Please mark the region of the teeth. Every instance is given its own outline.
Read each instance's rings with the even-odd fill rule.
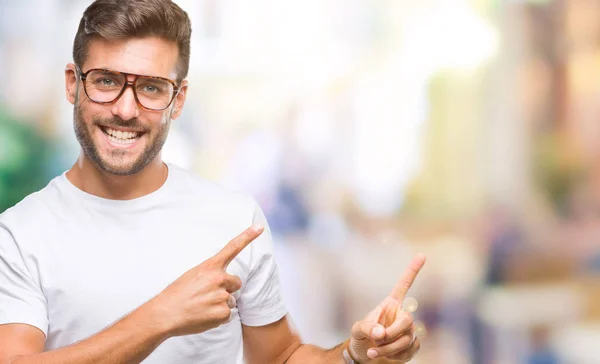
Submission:
[[[125,132],[116,130],[109,128],[105,128],[106,133],[110,136],[116,139],[121,140],[129,140],[136,139],[139,135],[139,133],[135,132]]]
[[[132,144],[137,140],[135,139],[120,139],[111,135],[107,135],[108,139],[114,143],[119,144],[125,145]]]

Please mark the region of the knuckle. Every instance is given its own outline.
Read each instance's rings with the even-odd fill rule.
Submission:
[[[218,292],[217,297],[218,302],[227,302],[229,299],[230,295],[227,291],[223,290],[222,290]]]
[[[240,277],[236,276],[232,276],[232,285],[236,292],[238,290],[242,287],[242,282]]]
[[[217,307],[216,311],[216,315],[218,320],[221,321],[225,321],[229,319],[231,313],[231,309],[225,304],[221,304]]]
[[[413,315],[407,312],[402,312],[399,318],[399,320],[401,327],[405,328],[409,328],[414,324],[414,320]]]
[[[217,286],[222,286],[224,282],[224,278],[222,274],[214,273],[210,278],[211,283]]]
[[[412,337],[409,335],[405,335],[398,340],[398,349],[401,350],[405,350],[409,348],[410,348],[413,343],[412,341]]]
[[[411,339],[404,336],[394,342],[389,344],[383,349],[381,350],[383,355],[390,355],[394,357],[403,357],[407,355],[407,351],[411,346]]]
[[[409,327],[411,327],[414,323],[414,319],[412,315],[410,314],[408,314],[404,319],[405,324]]]

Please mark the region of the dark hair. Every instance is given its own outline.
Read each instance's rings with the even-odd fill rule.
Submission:
[[[84,12],[76,34],[73,46],[73,57],[75,64],[81,66],[87,58],[90,41],[95,38],[100,38],[106,40],[122,40],[130,38],[136,38],[154,36],[177,43],[179,52],[177,68],[177,83],[181,82],[187,75],[189,67],[191,28],[191,23],[187,13],[170,0],[95,0]]]

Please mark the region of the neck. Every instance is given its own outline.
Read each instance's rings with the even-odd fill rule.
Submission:
[[[84,192],[103,198],[115,200],[128,200],[138,198],[149,194],[157,190],[165,183],[168,173],[168,167],[162,162],[160,154],[141,171],[135,174],[124,176],[114,175],[101,170],[82,153],[81,153],[77,161],[73,166],[65,175],[71,183]]]

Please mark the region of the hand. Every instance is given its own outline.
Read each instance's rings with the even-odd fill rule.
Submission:
[[[420,341],[415,335],[414,321],[412,315],[402,309],[402,304],[417,275],[425,263],[426,259],[424,255],[420,254],[412,260],[403,276],[389,295],[373,310],[369,313],[363,321],[356,322],[352,328],[352,334],[349,344],[349,351],[353,358],[361,363],[367,363],[376,358],[385,358],[389,360],[404,363],[410,361],[420,348]]]
[[[241,288],[242,283],[239,277],[227,273],[226,269],[233,259],[246,247],[263,232],[264,228],[256,225],[247,229],[241,234],[232,240],[215,255],[189,270],[172,283],[159,294],[147,303],[152,307],[153,320],[157,321],[160,326],[164,327],[169,336],[179,336],[200,333],[219,326],[227,322],[230,317],[231,309],[235,307],[235,299],[232,294]]]

